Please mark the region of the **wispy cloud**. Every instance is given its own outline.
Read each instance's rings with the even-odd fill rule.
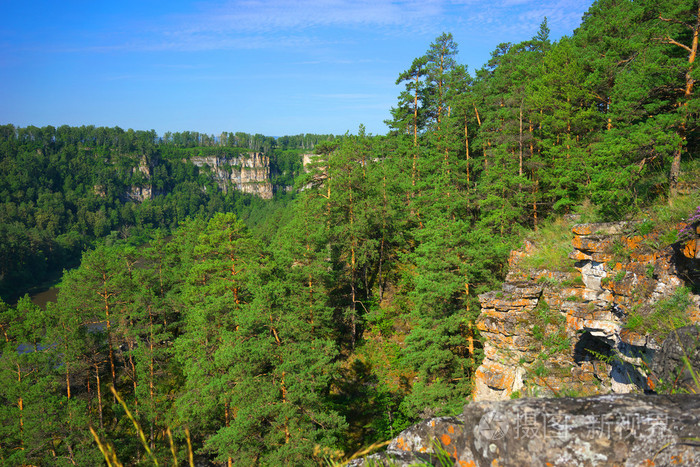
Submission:
[[[355,25],[366,26],[409,26],[416,23],[426,21],[441,14],[444,0],[357,0],[353,1],[341,0],[245,0],[243,1],[229,1],[219,4],[204,4],[198,20],[191,30],[202,28],[209,30],[229,31],[231,30],[264,32],[282,29],[311,28],[318,26],[351,26]]]
[[[572,30],[580,24],[581,17],[591,4],[593,0],[494,0],[487,3],[483,2],[475,3],[471,0],[452,0],[452,5],[461,7],[453,21],[464,23],[486,35],[495,35],[509,41],[511,37],[536,33],[538,26],[546,16],[554,37],[558,37],[564,34],[570,34]]]
[[[134,50],[148,50],[155,51],[172,50],[191,51],[241,49],[296,48],[333,44],[332,36],[321,39],[320,28],[371,28],[375,31],[384,30],[388,33],[402,31],[406,34],[440,21],[444,12],[445,0],[238,0],[228,0],[223,2],[207,2],[197,4],[197,9],[186,14],[167,14],[155,19],[136,21],[125,30],[119,31],[102,38],[100,45],[92,45],[91,51]]]
[[[375,94],[359,93],[333,93],[329,94],[315,94],[313,97],[324,99],[350,100],[365,100],[383,98],[385,97],[380,95]]]
[[[121,23],[112,30],[108,28],[86,33],[92,35],[90,39],[69,43],[55,43],[53,48],[58,52],[179,51],[290,49],[300,50],[311,47],[332,47],[344,41],[341,34],[328,34],[328,28],[350,32],[354,30],[384,34],[393,38],[424,36],[429,39],[441,31],[453,31],[490,40],[494,35],[509,40],[508,36],[534,33],[543,16],[547,16],[554,35],[568,33],[577,26],[583,13],[593,0],[437,0],[221,0],[192,4],[190,12],[174,14],[165,13],[160,16],[137,18]]]

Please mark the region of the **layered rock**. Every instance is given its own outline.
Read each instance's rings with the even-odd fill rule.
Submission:
[[[695,238],[661,248],[660,232],[641,234],[633,223],[607,223],[603,224],[581,224],[574,226],[570,267],[557,270],[531,270],[524,265],[537,246],[527,241],[523,249],[512,252],[509,263],[510,271],[501,290],[479,295],[482,312],[477,322],[484,344],[484,359],[475,376],[474,400],[499,400],[519,395],[623,393],[653,389],[655,382],[649,364],[659,346],[658,335],[637,332],[628,322],[630,315],[645,316],[652,312],[654,304],[669,297],[681,286],[697,277],[700,264],[692,247],[697,242]],[[698,322],[700,298],[696,296],[686,311],[687,322]]]
[[[584,398],[522,399],[511,401],[470,403],[459,416],[430,419],[407,429],[392,440],[386,452],[353,462],[349,465],[380,465],[403,466],[413,465],[498,466],[544,465],[553,466],[572,466],[616,465],[623,466],[659,465],[700,465],[700,448],[695,440],[700,439],[700,395],[649,396],[628,394],[624,395],[607,395]]]
[[[269,157],[261,153],[251,153],[234,157],[202,156],[191,157],[190,162],[200,167],[208,167],[218,186],[225,192],[232,188],[238,191],[256,195],[264,199],[271,199],[273,195],[273,190],[270,178],[270,168]]]

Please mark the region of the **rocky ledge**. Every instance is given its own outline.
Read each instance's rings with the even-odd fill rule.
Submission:
[[[540,465],[545,466],[572,466],[617,465],[621,466],[700,465],[700,395],[675,395],[671,396],[627,394],[595,396],[583,398],[522,399],[496,402],[474,402],[465,406],[463,413],[455,417],[443,417],[424,421],[407,429],[391,442],[386,452],[355,461],[349,465],[379,465],[406,466],[411,465],[504,466]]]
[[[681,240],[668,244],[669,232],[649,231],[639,224],[621,223],[581,224],[573,226],[572,250],[567,265],[543,269],[529,269],[527,260],[539,247],[527,241],[523,248],[512,252],[509,262],[509,273],[501,290],[479,295],[482,311],[476,323],[483,339],[484,359],[475,376],[474,400],[502,400],[523,395],[539,396],[556,395],[585,395],[652,391],[660,383],[667,384],[676,378],[669,372],[662,381],[649,367],[660,345],[660,336],[648,330],[648,324],[656,320],[665,326],[670,318],[660,311],[673,305],[681,325],[700,322],[700,297],[680,288],[700,284],[700,255],[698,251],[699,223],[675,226],[685,234]]]

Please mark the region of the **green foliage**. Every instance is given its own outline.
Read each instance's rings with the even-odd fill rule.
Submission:
[[[534,245],[534,250],[522,259],[522,266],[528,269],[570,270],[574,262],[568,258],[571,248],[571,232],[572,224],[566,221],[562,218],[556,218],[542,226],[533,234],[531,238]]]
[[[688,195],[678,196],[666,202],[661,202],[653,204],[651,208],[653,217],[658,220],[658,223],[669,231],[675,229],[678,223],[686,221],[700,203],[700,191],[691,191]]]
[[[222,134],[219,138],[194,132],[168,133],[159,139],[155,133],[112,128],[74,127],[15,128],[9,125],[0,143],[0,186],[8,188],[0,191],[0,295],[8,299],[15,299],[30,288],[78,262],[84,248],[93,246],[104,238],[112,244],[116,238],[127,239],[134,244],[147,242],[153,229],[169,231],[189,217],[211,218],[218,211],[233,211],[254,224],[262,223],[260,216],[274,210],[264,209],[261,199],[232,190],[222,191],[212,177],[212,170],[209,166],[198,167],[189,161],[194,157],[211,157],[232,162],[241,157],[249,157],[252,152],[263,151],[269,159],[272,182],[281,185],[274,195],[282,206],[294,195],[286,190],[302,172],[301,153],[321,141],[333,139],[332,135],[304,135],[285,139],[279,151],[273,138],[242,133]],[[230,173],[235,166],[223,165],[220,169]],[[138,193],[149,193],[151,198],[143,200]]]
[[[615,239],[610,247],[610,251],[612,255],[612,264],[619,263],[625,264],[631,260],[631,252],[629,248],[623,241],[619,239]],[[616,280],[617,283],[620,280]]]
[[[564,283],[561,283],[553,277],[545,275],[538,278],[537,283],[542,284],[553,287],[558,287],[556,286],[564,285]]]
[[[564,287],[579,286],[583,286],[585,285],[583,281],[583,279],[581,275],[577,275],[571,279],[569,279],[562,281],[561,285],[566,286]]]
[[[659,238],[660,245],[665,246],[675,244],[678,240],[678,229],[671,229],[662,233]]]
[[[648,219],[644,219],[641,223],[636,224],[635,228],[639,234],[640,235],[645,236],[652,232],[654,230],[655,226],[654,222]]]
[[[548,372],[548,368],[545,364],[549,357],[568,350],[571,344],[570,340],[567,336],[565,327],[566,321],[564,316],[555,310],[551,309],[544,299],[540,298],[533,312],[532,335],[542,351],[538,357],[538,360],[533,369],[536,375],[542,377]]]
[[[672,295],[655,303],[650,310],[633,310],[629,315],[625,327],[638,333],[651,335],[660,342],[673,330],[684,326],[690,324],[689,317],[687,313],[688,308],[693,305],[693,303],[689,289],[685,287],[679,287],[674,291]]]
[[[647,264],[645,268],[645,275],[650,279],[654,277],[655,273],[655,268],[654,264]]]
[[[617,283],[619,283],[623,281],[627,274],[627,271],[623,270],[621,270],[617,272],[613,278],[613,281]]]

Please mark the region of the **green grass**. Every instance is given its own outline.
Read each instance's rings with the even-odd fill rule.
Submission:
[[[620,283],[626,277],[627,271],[623,270],[621,270],[617,272],[613,278],[613,281],[617,283]]]
[[[691,298],[690,291],[687,287],[679,287],[672,295],[665,299],[659,301],[653,305],[651,311],[633,310],[629,315],[625,328],[638,333],[650,335],[655,338],[658,342],[662,342],[672,330],[691,324],[687,314],[687,310],[693,303]]]
[[[577,275],[571,279],[569,279],[562,281],[561,285],[566,287],[579,286],[583,286],[585,285],[581,276]]]
[[[680,195],[673,199],[669,200],[662,200],[651,206],[650,211],[651,217],[657,221],[657,228],[660,230],[672,230],[679,222],[684,222],[700,203],[700,191],[686,195]]]
[[[533,320],[532,335],[540,344],[542,351],[540,360],[546,360],[552,355],[564,351],[570,347],[570,340],[567,336],[565,331],[566,319],[562,314],[555,310],[551,309],[543,299],[540,299],[537,305],[533,311]],[[554,326],[556,331],[552,332],[551,326]],[[574,299],[578,300],[578,296]]]
[[[631,252],[628,246],[624,242],[619,239],[615,239],[612,243],[610,250],[612,257],[611,263],[628,263],[631,259]]]
[[[556,287],[560,285],[559,281],[549,276],[544,276],[538,277],[537,283],[542,284],[547,286]]]
[[[573,223],[562,218],[557,218],[546,223],[535,232],[530,235],[529,238],[535,246],[531,254],[523,258],[521,264],[525,269],[542,269],[568,271],[572,268],[574,261],[567,257],[572,250],[571,240]]]

